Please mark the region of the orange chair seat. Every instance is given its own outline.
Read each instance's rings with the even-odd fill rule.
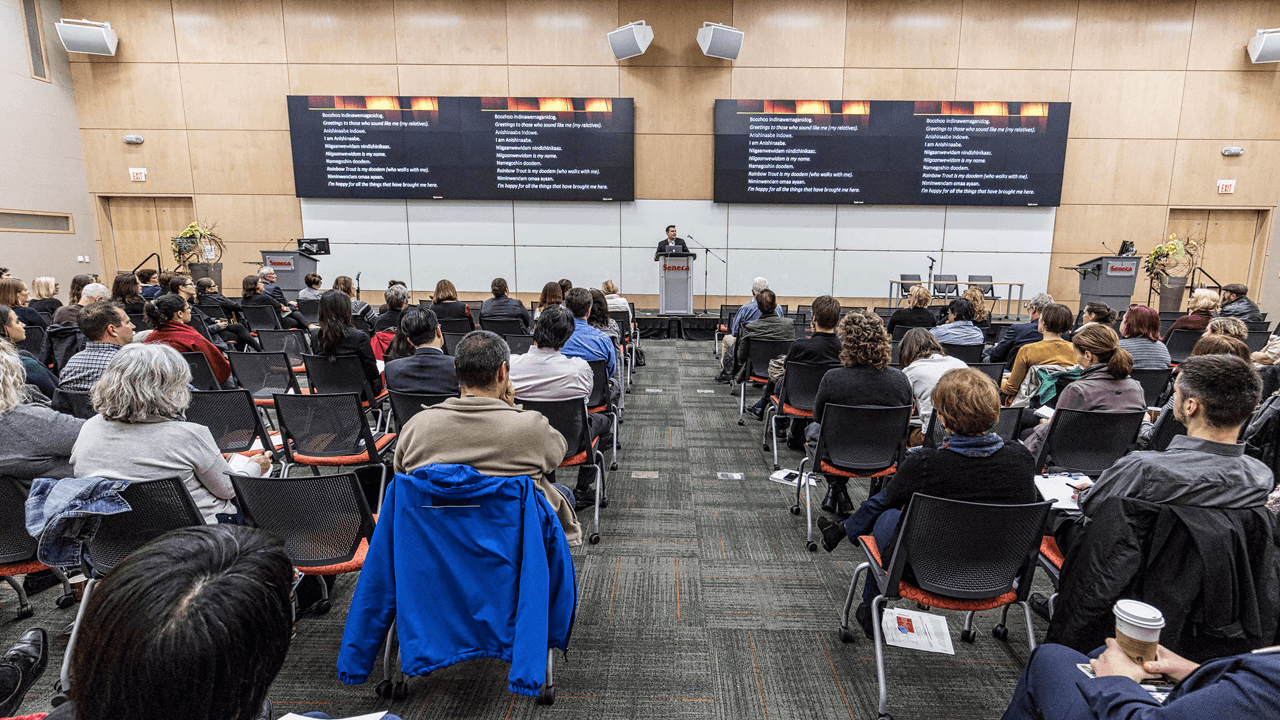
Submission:
[[[0,565],[0,577],[8,577],[33,573],[48,569],[47,566],[35,559],[24,561],[20,561],[12,563]]]
[[[373,462],[367,451],[358,455],[338,456],[329,457],[311,456],[294,452],[293,457],[294,462],[308,465],[323,466],[347,466]],[[375,448],[380,452],[396,437],[396,433],[386,433],[375,441]]]
[[[826,473],[849,478],[875,478],[884,477],[896,473],[896,465],[890,467],[871,474],[862,474],[851,471],[842,470],[824,461],[819,463],[819,471]]]
[[[904,581],[899,583],[899,595],[904,599],[914,601],[932,608],[960,611],[978,611],[998,608],[1017,601],[1017,593],[1013,589],[997,597],[978,600],[962,600],[934,594]],[[860,541],[864,542],[874,557],[875,562],[883,567],[879,551],[874,536],[867,535],[858,537]]]
[[[770,381],[768,377],[760,377],[752,375],[748,375],[747,382],[766,384]]]
[[[1043,536],[1040,548],[1040,554],[1044,556],[1051,564],[1060,570],[1063,566],[1064,558],[1054,536]]]
[[[781,415],[812,418],[814,413],[810,410],[805,410],[797,408],[788,404],[782,403],[777,395],[772,395],[771,399],[775,406],[781,404]]]
[[[305,575],[318,575],[322,576],[335,575],[358,571],[362,569],[368,550],[368,539],[361,539],[355,555],[352,559],[347,562],[324,566],[296,568]]]
[[[593,414],[604,413],[609,410],[608,404],[588,409],[588,412]]]
[[[389,397],[389,390],[384,389],[374,398],[374,402],[379,402]],[[362,401],[362,408],[369,408],[370,404],[369,401]]]
[[[728,332],[728,327],[722,324],[720,325],[719,326],[719,332],[726,333]]]
[[[570,467],[588,464],[588,451],[584,450],[576,454],[563,460],[558,467]],[[591,444],[591,450],[593,455],[598,444],[599,438],[598,436],[592,439]]]

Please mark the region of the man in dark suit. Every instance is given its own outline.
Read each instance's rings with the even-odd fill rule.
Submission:
[[[813,337],[795,340],[784,361],[836,367],[840,365],[841,342],[834,332],[841,316],[841,306],[838,300],[830,296],[821,296],[814,300],[812,306]],[[770,395],[779,394],[780,400],[786,401],[785,375],[779,388],[772,380],[767,384],[764,395],[750,411],[759,419],[763,420],[765,404]],[[804,428],[809,423],[809,419],[800,418],[791,420],[791,431],[788,446],[795,450],[803,449]],[[784,427],[779,424],[780,438]]]
[[[687,253],[688,249],[683,239],[676,237],[676,225],[669,225],[666,229],[666,237],[658,244],[655,256],[655,261],[658,256],[673,253]]]
[[[460,391],[454,364],[454,358],[443,353],[443,339],[434,311],[411,305],[400,314],[399,328],[416,348],[414,355],[390,361],[385,365],[384,374],[387,389],[401,392],[458,396]]]
[[[258,273],[259,279],[263,282],[265,294],[273,298],[282,305],[287,306],[292,304],[286,298],[283,292],[277,285],[277,276],[274,270],[268,266],[264,266],[259,269]]]
[[[1038,322],[1042,311],[1054,303],[1052,296],[1046,293],[1041,293],[1034,296],[1029,302],[1030,322],[1010,326],[999,341],[990,349],[983,361],[992,363],[1004,362],[1007,369],[1011,368],[1018,351],[1024,345],[1040,341],[1043,337],[1038,328]]]

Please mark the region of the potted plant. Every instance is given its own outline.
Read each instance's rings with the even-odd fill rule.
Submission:
[[[178,271],[187,270],[194,280],[209,276],[220,286],[222,265],[219,261],[225,249],[225,242],[214,230],[215,225],[204,224],[193,220],[180,234],[171,240],[171,247]]]
[[[1198,265],[1200,245],[1196,240],[1189,238],[1185,241],[1179,238],[1176,233],[1171,233],[1166,242],[1156,246],[1149,252],[1144,261],[1143,267],[1149,279],[1152,291],[1160,296],[1160,311],[1179,311],[1191,271]]]

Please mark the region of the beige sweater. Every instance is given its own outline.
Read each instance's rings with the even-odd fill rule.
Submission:
[[[537,483],[559,519],[570,547],[580,545],[582,533],[573,507],[546,477],[564,458],[567,442],[540,413],[522,410],[519,405],[513,407],[498,399],[475,397],[452,398],[421,411],[406,423],[398,437],[395,459],[395,471],[406,473],[428,464],[458,464],[469,465],[485,475],[498,476],[527,475]]]

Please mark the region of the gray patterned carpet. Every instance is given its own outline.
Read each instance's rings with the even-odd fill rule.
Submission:
[[[857,557],[847,542],[833,554],[805,551],[802,519],[788,513],[787,489],[767,480],[772,460],[760,449],[761,425],[748,415],[746,428],[737,426],[737,398],[711,380],[716,371],[710,342],[647,341],[648,365],[637,373],[621,434],[620,470],[609,474],[611,506],[602,512],[602,542],[575,551],[580,597],[571,652],[556,664],[557,703],[548,708],[506,691],[506,666],[498,661],[475,661],[411,681],[409,698],[395,703],[375,697],[372,685],[343,686],[334,668],[345,612],[357,576],[339,579],[329,615],[301,620],[289,660],[271,690],[277,713],[321,711],[337,717],[388,709],[407,720],[470,718],[505,720],[535,716],[604,720],[657,717],[778,720],[793,718],[876,718],[877,688],[873,647],[860,633],[854,645],[839,642],[839,612]],[[1022,622],[1011,623],[1009,645],[990,637],[998,612],[979,614],[976,645],[960,642],[963,615],[946,612],[957,653],[953,657],[889,648],[886,659],[890,687],[889,710],[897,718],[998,718],[1004,710],[1028,652]],[[35,618],[13,622],[14,599],[10,593],[0,611],[0,646],[5,647],[33,623],[59,634],[73,620],[75,610],[54,608],[55,589],[34,597]],[[46,712],[66,636],[55,639],[49,670],[29,695],[22,712]],[[801,456],[782,447],[782,466],[796,468]],[[850,484],[855,503],[866,498],[865,485]],[[743,473],[743,480],[718,480],[717,472]],[[1047,627],[1036,618],[1040,638]]]

